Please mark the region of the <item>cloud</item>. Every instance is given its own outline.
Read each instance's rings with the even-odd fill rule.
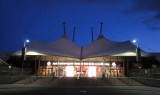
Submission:
[[[160,29],[160,27],[155,27],[157,26],[151,28],[152,30],[159,31]]]
[[[160,0],[131,0],[132,6],[132,8],[128,10],[126,10],[126,14],[127,12],[130,13],[143,12],[143,13],[146,12],[151,11],[160,12],[160,5],[159,7],[160,3]]]
[[[153,19],[155,20],[160,19],[160,12],[158,12],[154,17]]]
[[[160,21],[160,0],[132,0],[131,3],[132,3],[132,7],[131,8],[124,11],[125,14],[145,14],[146,16],[146,18],[141,21],[141,23],[146,24],[151,26],[151,30],[160,30],[160,26],[158,27],[157,25],[155,28],[154,23]]]

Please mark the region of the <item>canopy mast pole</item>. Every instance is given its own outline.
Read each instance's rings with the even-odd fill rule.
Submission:
[[[80,78],[81,76],[81,71],[82,73],[81,68],[82,68],[81,65],[82,59],[80,59]]]
[[[74,26],[73,38],[73,42],[74,42],[75,32],[75,28]]]
[[[103,22],[99,23],[101,24],[100,32],[100,36],[102,33],[102,26]]]
[[[93,27],[91,27],[92,37],[92,43],[94,39],[93,38]]]
[[[63,22],[64,30],[64,35],[66,35],[65,28],[65,24],[67,23]]]

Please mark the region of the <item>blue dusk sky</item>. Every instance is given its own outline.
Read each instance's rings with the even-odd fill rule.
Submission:
[[[144,50],[148,52],[160,52],[160,43],[159,45],[160,37],[160,0],[0,0],[0,42],[1,46],[0,47],[0,51],[15,51],[21,49],[23,46],[23,42],[28,38],[31,42],[35,40],[44,42],[51,41],[55,40],[59,38],[63,35],[63,22],[66,22],[66,33],[71,41],[72,39],[74,27],[76,27],[75,38],[75,44],[82,46],[88,45],[92,42],[91,33],[91,27],[93,27],[94,36],[94,40],[96,40],[99,34],[100,30],[100,22],[103,22],[103,26],[102,33],[107,39],[114,41],[120,42],[130,40],[131,42],[134,38],[139,41],[139,46]]]

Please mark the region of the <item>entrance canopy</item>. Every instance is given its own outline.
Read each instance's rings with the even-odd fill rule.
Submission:
[[[121,42],[117,42],[111,41],[107,39],[101,35],[100,34],[99,38],[92,43],[84,47],[81,47],[75,44],[70,40],[68,38],[65,34],[64,36],[63,36],[57,40],[49,42],[45,42],[33,41],[29,46],[28,44],[26,55],[33,55],[50,56],[54,56],[69,57],[79,59],[91,58],[96,57],[113,56],[136,56],[136,46],[129,41]],[[143,51],[141,51],[142,56],[148,56],[149,54]],[[13,53],[13,55],[21,55],[21,50],[17,51],[18,52]]]
[[[80,55],[81,47],[75,44],[71,41],[70,41],[66,35],[63,36],[57,40],[49,42],[44,42],[34,41],[30,44],[28,45],[26,55],[40,55],[44,56],[42,55],[47,56],[61,56],[65,57],[80,58]],[[21,55],[21,50],[18,51],[13,54],[14,55]]]
[[[104,37],[102,36],[104,35],[100,35],[99,38],[92,43],[88,45],[83,48],[83,58],[99,57],[106,56],[136,56],[136,46],[129,41],[121,42],[117,42],[111,41],[107,39]],[[141,51],[141,55],[143,56],[147,56],[149,54],[147,53],[142,50]]]

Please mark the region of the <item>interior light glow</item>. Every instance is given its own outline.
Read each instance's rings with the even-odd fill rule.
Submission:
[[[104,64],[108,66],[111,64],[109,63]]]
[[[127,53],[116,54],[112,56],[136,56],[136,53],[132,52],[125,52]]]
[[[52,65],[57,65],[57,63],[55,62],[53,62]]]
[[[112,66],[116,66],[116,63],[114,62],[113,61]]]
[[[89,66],[88,69],[88,76],[91,77],[96,77],[96,66]]]
[[[11,66],[8,66],[8,68],[11,68]]]
[[[47,66],[51,66],[51,62],[49,62],[51,61],[47,62]]]
[[[34,51],[30,51],[25,54],[27,55],[44,55],[46,54],[39,53]]]
[[[71,66],[76,65],[80,65],[80,61],[78,64],[78,62],[74,63],[75,62],[71,63],[73,62],[60,62],[56,63],[58,62],[53,62],[52,65],[63,65],[68,66],[66,65]],[[81,63],[82,66],[104,66],[102,65],[110,66],[110,63],[106,63],[100,62],[102,63],[82,63],[84,64]]]
[[[66,76],[69,77],[73,77],[74,75],[74,67],[72,66],[66,66]]]
[[[80,65],[80,63],[74,63],[74,65]]]

